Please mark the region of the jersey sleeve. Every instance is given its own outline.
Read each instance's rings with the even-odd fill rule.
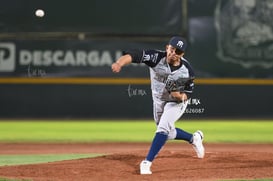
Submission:
[[[181,60],[183,61],[183,63],[187,68],[189,72],[189,79],[186,83],[184,88],[184,92],[186,93],[189,98],[190,96],[193,92],[194,87],[194,83],[195,75],[193,69],[190,64],[186,59]]]
[[[143,57],[144,51],[142,50],[129,50],[127,51],[123,51],[123,55],[129,54],[132,58],[132,62],[135,63],[141,63]]]
[[[160,60],[166,56],[166,52],[157,50],[128,50],[130,51],[125,51],[124,50],[123,55],[128,54],[132,57],[132,62],[135,63],[145,63],[147,66],[152,67],[156,66],[159,62]]]

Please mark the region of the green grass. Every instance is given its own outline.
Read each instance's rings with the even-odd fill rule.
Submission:
[[[0,122],[0,142],[67,142],[97,142],[106,141],[110,142],[115,141],[148,141],[153,134],[154,126],[152,122],[142,122],[144,123],[136,122],[116,122],[112,121],[108,122],[100,121],[89,122],[83,121],[76,121],[70,122],[54,121],[22,122],[20,121],[16,122]]]
[[[36,155],[0,155],[0,166],[4,166],[17,165],[31,164],[42,163],[59,161],[76,159],[85,158],[90,158],[98,156],[100,156],[103,154],[43,154],[39,155],[34,154]]]
[[[18,120],[6,121],[1,120],[0,123],[0,142],[6,143],[23,142],[45,142],[61,143],[76,142],[81,143],[86,142],[90,143],[95,142],[151,142],[156,128],[153,120],[144,120],[140,121],[136,120],[120,121],[95,120],[77,121],[60,121],[56,120],[32,121],[22,121]],[[273,120],[242,121],[238,120],[222,120],[216,121],[204,120],[200,121],[194,120],[186,120],[188,121],[179,120],[175,125],[189,132],[193,132],[199,129],[203,131],[205,135],[205,142],[214,143],[269,143],[273,144]],[[92,157],[99,155],[97,154],[49,154],[45,155],[0,155],[0,166],[7,165],[13,165],[26,164],[41,163]],[[19,180],[0,178],[0,181],[17,181]],[[273,181],[273,179],[261,179],[264,181]]]
[[[46,121],[0,121],[0,142],[80,142],[78,143],[86,142],[90,143],[93,142],[150,142],[154,135],[156,128],[153,120],[140,121],[136,120],[124,121],[109,121],[105,120],[93,121]],[[267,121],[259,120],[255,121],[223,120],[217,121],[201,120],[203,121],[191,120],[186,121],[180,120],[175,125],[189,132],[193,132],[199,129],[203,131],[205,135],[205,142],[216,143],[220,142],[223,143],[273,143],[273,121]]]
[[[214,122],[208,121],[210,122],[198,122],[192,129],[192,124],[185,124],[181,123],[177,124],[180,125],[187,130],[193,131],[197,128],[202,130],[205,135],[205,142],[223,143],[227,143],[225,142],[232,143],[273,143],[273,121],[253,121],[249,122],[245,121],[224,121]]]

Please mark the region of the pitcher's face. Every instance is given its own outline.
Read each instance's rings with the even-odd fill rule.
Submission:
[[[170,45],[168,45],[166,46],[167,58],[167,62],[170,64],[176,64],[174,63],[179,62],[181,57],[183,57],[184,53],[185,52],[181,51],[178,49]]]

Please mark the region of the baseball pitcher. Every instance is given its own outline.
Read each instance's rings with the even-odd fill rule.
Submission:
[[[145,159],[140,164],[140,174],[152,174],[151,169],[152,162],[162,147],[168,139],[184,140],[192,144],[198,158],[203,158],[205,153],[202,141],[203,143],[204,134],[199,130],[192,134],[185,131],[179,128],[175,127],[175,122],[183,115],[194,87],[194,72],[188,61],[183,57],[186,49],[186,42],[184,38],[177,36],[171,38],[164,51],[156,50],[135,50],[125,51],[123,55],[116,62],[112,64],[112,71],[116,73],[120,72],[123,66],[133,63],[144,63],[149,67],[150,71],[151,86],[153,101],[153,110],[154,118],[157,128],[156,132],[149,151]]]

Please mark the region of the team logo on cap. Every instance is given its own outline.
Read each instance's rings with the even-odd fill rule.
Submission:
[[[183,44],[184,44],[183,41],[178,41],[177,46],[181,48],[182,48]]]

